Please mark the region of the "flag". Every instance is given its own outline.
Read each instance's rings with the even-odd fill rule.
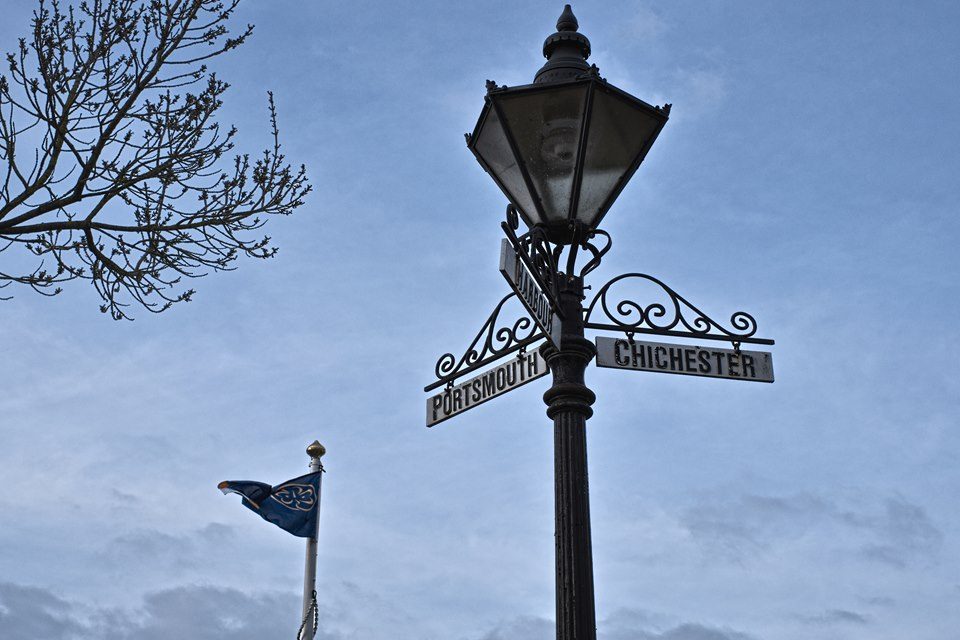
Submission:
[[[277,486],[251,481],[224,481],[217,486],[224,494],[235,493],[243,496],[242,504],[273,524],[296,536],[310,538],[316,536],[319,507],[320,479],[321,470],[286,481]]]

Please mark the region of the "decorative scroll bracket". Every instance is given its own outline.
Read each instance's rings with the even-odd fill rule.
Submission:
[[[501,299],[476,336],[459,359],[452,353],[446,353],[439,358],[435,366],[435,373],[438,379],[424,388],[425,393],[446,384],[452,384],[454,380],[485,366],[505,356],[523,349],[545,338],[544,334],[526,314],[509,324],[497,328],[499,316],[505,305],[516,293],[512,292]]]
[[[540,226],[535,226],[526,233],[519,236],[515,233],[519,226],[519,220],[516,208],[511,203],[506,210],[506,221],[501,223],[503,231],[519,257],[549,300],[555,313],[562,318],[562,310],[558,301],[559,296],[560,262],[566,245],[560,244],[552,244],[545,229]],[[583,278],[598,267],[603,257],[612,247],[612,239],[608,233],[599,229],[587,230],[580,222],[570,220],[571,238],[566,263],[566,274],[574,275],[579,249],[589,258],[581,268],[579,277]],[[603,242],[599,246],[595,242],[596,237],[603,237]]]
[[[754,337],[757,330],[757,323],[751,315],[742,311],[735,312],[730,319],[731,328],[726,328],[708,316],[678,293],[655,277],[640,273],[626,273],[611,279],[600,288],[584,311],[584,328],[623,332],[629,335],[637,333],[732,342],[737,349],[740,343],[774,345],[774,340]],[[655,301],[645,305],[627,298],[616,299],[611,293],[611,286],[629,279],[637,279],[651,283],[660,288],[669,301],[661,302]],[[604,318],[595,318],[595,312],[603,314]],[[608,297],[617,300],[612,305]]]

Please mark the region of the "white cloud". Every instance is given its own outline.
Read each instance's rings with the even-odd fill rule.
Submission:
[[[653,5],[647,2],[635,2],[627,13],[628,17],[621,21],[617,36],[650,42],[658,39],[670,26],[664,14]]]
[[[943,540],[943,535],[923,508],[897,495],[880,500],[842,500],[807,494],[768,496],[747,494],[734,498],[702,503],[685,511],[681,517],[681,522],[709,556],[742,562],[756,556],[783,549],[786,543],[809,536],[826,541],[826,549],[852,551],[863,558],[892,565],[899,568],[936,557]]]
[[[651,623],[651,618],[658,618],[646,612],[621,610],[605,620],[598,622],[597,636],[598,640],[750,640],[751,636],[737,631],[694,623],[682,623],[659,628]],[[479,640],[550,640],[555,637],[555,626],[553,621],[538,617],[522,616],[512,620],[501,623],[480,637]]]

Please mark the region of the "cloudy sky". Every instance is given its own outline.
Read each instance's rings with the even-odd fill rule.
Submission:
[[[280,482],[306,470],[305,445],[317,437],[327,446],[318,578],[322,640],[547,640],[553,633],[552,428],[542,404],[543,379],[431,429],[424,428],[424,392],[439,354],[464,349],[507,287],[496,266],[504,199],[462,143],[481,109],[486,78],[511,86],[531,81],[562,2],[309,2],[246,0],[236,23],[257,25],[250,43],[214,64],[231,85],[222,119],[240,127],[242,149],[255,152],[267,144],[266,90],[275,91],[288,158],[307,164],[315,190],[302,210],[268,225],[280,255],[196,282],[196,299],[159,316],[118,323],[99,313],[96,292],[83,283],[50,300],[22,291],[0,306],[0,634],[6,640],[293,638],[298,624],[303,542],[262,521],[215,488],[225,478]],[[650,103],[674,103],[671,119],[643,166],[604,221],[615,243],[593,283],[626,271],[652,272],[716,318],[744,309],[772,339],[777,383],[768,385],[597,369],[586,372],[599,397],[588,429],[598,627],[601,640],[955,640],[960,623],[960,380],[958,252],[960,7],[955,3],[581,0],[574,7],[604,77]],[[0,45],[10,51],[27,31],[31,0],[5,0]]]

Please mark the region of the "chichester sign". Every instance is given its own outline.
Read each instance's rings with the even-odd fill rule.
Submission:
[[[508,240],[504,239],[502,243],[500,265],[500,270],[538,326],[558,350],[560,346],[561,324],[547,296],[541,289],[537,282],[527,269]]]
[[[546,375],[549,371],[546,362],[537,350],[531,353],[525,353],[462,383],[427,399],[426,406],[426,426],[430,427],[458,414],[473,408],[489,400]]]
[[[597,365],[603,367],[731,379],[772,383],[774,379],[771,353],[663,343],[648,342],[616,338],[596,337]]]

